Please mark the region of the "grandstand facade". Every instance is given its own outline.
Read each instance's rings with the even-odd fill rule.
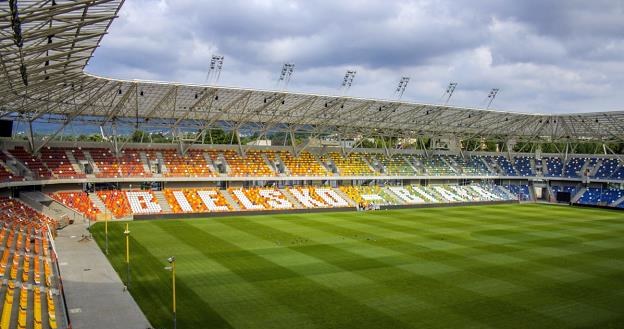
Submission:
[[[591,154],[527,152],[482,152],[461,146],[464,139],[498,139],[501,143],[522,142],[569,142],[621,143],[624,133],[624,111],[563,114],[530,114],[384,100],[133,80],[128,81],[95,76],[83,71],[124,1],[120,0],[68,1],[24,0],[4,2],[0,8],[0,54],[2,61],[0,88],[0,119],[27,128],[24,140],[13,134],[0,138],[0,247],[3,252],[1,268],[3,304],[0,327],[65,328],[69,326],[54,249],[50,241],[56,228],[78,218],[122,220],[173,215],[338,209],[348,210],[490,202],[542,201],[624,208],[624,157],[616,153]],[[447,141],[450,147],[394,148],[358,148],[361,141],[371,138],[417,139],[423,137]],[[124,143],[120,128],[170,130],[176,143]],[[109,132],[105,142],[63,142],[58,138],[69,125],[93,126]],[[254,146],[241,143],[241,134],[283,134],[289,142],[281,146]],[[216,128],[232,132],[234,145],[204,144],[207,133]],[[54,128],[44,136],[32,127],[44,123]],[[295,136],[303,136],[303,142],[295,143]]]

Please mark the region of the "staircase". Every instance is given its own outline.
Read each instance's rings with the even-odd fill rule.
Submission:
[[[584,187],[579,190],[578,191],[576,195],[571,199],[571,203],[577,203],[578,201],[586,191],[588,189]]]
[[[82,218],[82,214],[79,213],[60,204],[41,192],[22,192],[20,195],[20,200],[32,208],[55,220],[59,221],[59,223],[67,225],[68,224],[68,220]]]
[[[497,175],[500,175],[500,172],[496,170],[496,169],[491,166],[491,164],[482,157],[478,157],[479,161],[480,161],[483,163],[490,173]]]
[[[286,165],[282,158],[281,157],[278,153],[275,153],[274,155],[277,162],[278,160],[281,165],[282,163],[283,170],[283,174],[287,176],[291,175],[291,173],[289,169]]]
[[[89,193],[89,198],[93,204],[98,210],[99,208],[100,213],[106,213],[107,211],[106,207],[103,202],[97,195],[96,193]]]
[[[511,200],[516,200],[519,198],[515,195],[505,187],[501,185],[497,187],[506,194],[507,198]]]
[[[623,203],[624,201],[624,196],[616,200],[609,205],[612,207],[616,207]]]
[[[590,171],[589,174],[590,178],[591,177],[595,176],[598,171],[602,165],[603,164],[603,160],[602,159],[598,159],[597,163],[594,166]]]
[[[239,205],[233,198],[226,190],[219,190],[219,192],[231,206],[234,211],[240,211],[241,209]]]
[[[28,177],[32,179],[34,176],[32,172],[28,167],[23,164],[18,160],[11,154],[5,150],[1,151],[9,161],[4,163],[6,166],[14,170],[12,170],[12,172],[17,173],[19,173],[19,177],[20,176]]]
[[[86,160],[91,164],[93,169],[93,173],[96,174],[100,173],[100,171],[96,163],[93,159],[89,151],[83,150],[83,152],[85,159]]]
[[[418,167],[413,161],[411,157],[407,156],[403,156],[404,161],[413,169],[416,174],[420,174],[423,172]]]
[[[446,165],[450,167],[452,171],[456,174],[462,174],[461,170],[459,170],[457,164],[453,161],[449,161],[445,156],[441,156],[440,158]]]
[[[278,175],[279,175],[279,170],[273,161],[269,160],[267,154],[263,152],[262,154],[261,152],[261,157],[263,160],[266,166],[270,168],[273,174]]]
[[[163,213],[170,213],[173,211],[172,210],[165,196],[163,191],[153,191],[153,193],[157,201],[161,208]]]
[[[69,161],[73,168],[75,172],[80,173],[84,173],[73,154],[74,153],[69,150],[66,150],[65,152],[67,160]]]
[[[306,208],[290,193],[290,192],[285,189],[280,189],[280,191],[286,198],[290,203],[292,203],[295,208],[300,209]]]
[[[219,172],[216,167],[212,159],[208,153],[202,152],[202,154],[205,160],[208,165],[210,170],[217,175],[219,175]]]
[[[169,172],[165,164],[165,162],[163,156],[161,152],[157,152],[155,153],[158,160],[161,165],[161,174],[163,175]]]
[[[144,172],[147,173],[154,174],[151,169],[150,162],[147,157],[145,153],[146,152],[139,152],[139,157],[144,169]]]
[[[350,198],[342,191],[338,188],[332,188],[332,189],[351,206],[353,207],[357,206],[357,203]]]

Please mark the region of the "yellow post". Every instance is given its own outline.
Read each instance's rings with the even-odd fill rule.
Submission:
[[[126,227],[124,232],[126,243],[126,254],[127,274],[127,280],[126,285],[129,290],[130,284],[130,265],[129,246],[129,236],[130,232],[129,229],[129,225],[130,224],[126,223]]]
[[[108,217],[106,213],[105,215],[105,249],[106,255],[109,255],[109,251],[108,244],[109,246],[108,239]]]
[[[173,328],[176,329],[177,325],[176,314],[176,286],[175,279],[176,281],[175,270],[175,258],[176,257],[172,256],[168,258],[168,262],[171,264],[172,276],[172,295],[173,301],[172,305],[173,313]]]

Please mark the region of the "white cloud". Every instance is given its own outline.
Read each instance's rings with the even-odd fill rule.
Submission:
[[[349,95],[390,99],[401,76],[412,77],[403,99],[418,102],[436,103],[450,80],[460,84],[451,102],[457,106],[480,107],[490,88],[499,87],[502,91],[493,105],[497,108],[520,111],[565,112],[621,108],[624,97],[618,90],[624,81],[624,37],[621,33],[624,24],[622,5],[616,2],[599,0],[589,3],[582,1],[529,0],[520,2],[510,0],[494,2],[477,0],[469,2],[418,0],[329,0],[307,1],[281,0],[205,0],[128,0],[87,68],[91,72],[108,76],[203,83],[212,53],[225,55],[221,83],[225,85],[272,89],[283,62],[293,62],[298,66],[289,89],[298,91],[335,94],[346,69],[356,69],[358,73]]]

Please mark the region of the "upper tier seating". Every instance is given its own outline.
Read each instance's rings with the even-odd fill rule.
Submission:
[[[47,167],[41,160],[34,156],[33,156],[22,147],[18,146],[13,149],[9,151],[12,155],[23,164],[31,171],[33,175],[33,179],[38,180],[42,179],[43,180],[51,179],[53,176],[51,172]]]
[[[566,165],[563,172],[563,177],[573,178],[577,178],[581,176],[582,175],[581,170],[585,164],[586,160],[585,158],[571,158]]]
[[[19,181],[23,180],[23,177],[16,175],[15,175],[6,168],[5,167],[3,163],[5,161],[1,158],[4,154],[0,151],[0,162],[0,182],[4,182]]]
[[[544,176],[549,177],[562,177],[563,175],[563,163],[561,159],[557,157],[547,157],[542,159],[544,160],[545,159],[546,163],[546,167],[547,171],[546,171]]]
[[[376,164],[381,165],[385,169],[384,174],[387,175],[410,176],[415,174],[415,170],[412,166],[408,164],[406,160],[402,154],[395,154],[390,157],[381,154],[375,153],[367,156],[367,158],[373,166]]]
[[[503,156],[499,156],[489,157],[490,156],[486,157],[491,161],[493,161],[500,170],[501,174],[501,175],[506,176],[519,176],[518,175],[510,161],[505,157]]]
[[[281,151],[277,153],[292,176],[320,176],[331,175],[316,159],[312,154],[306,151],[300,153],[298,157],[293,156],[290,152],[286,151]]]
[[[597,179],[609,179],[615,173],[618,168],[620,162],[616,159],[603,159],[600,168],[598,169],[593,177]]]
[[[275,176],[274,172],[268,166],[262,157],[262,153],[258,151],[248,151],[245,158],[241,157],[238,153],[232,150],[226,150],[222,152],[211,152],[211,154],[213,161],[218,159],[218,154],[222,153],[229,167],[229,176],[240,177],[256,177]]]
[[[217,175],[211,170],[209,163],[208,165],[203,151],[199,150],[189,150],[186,155],[180,155],[176,150],[170,149],[165,149],[160,151],[163,157],[164,164],[167,169],[166,176],[173,177],[212,177]],[[152,157],[150,154],[150,160]],[[155,160],[155,155],[153,157]]]
[[[361,154],[357,153],[353,153],[349,154],[346,158],[342,157],[339,153],[335,152],[331,152],[322,156],[321,157],[322,161],[328,163],[331,161],[336,167],[341,175],[346,176],[377,175],[370,166],[361,159]]]
[[[449,164],[444,160],[442,156],[438,155],[433,155],[428,158],[421,155],[415,156],[423,165],[427,173],[432,176],[453,176],[458,175]]]
[[[68,207],[73,209],[83,214],[91,220],[95,220],[97,215],[101,211],[94,205],[86,192],[77,191],[75,192],[60,192],[49,194],[52,198]]]
[[[531,160],[532,158],[524,156],[518,156],[514,157],[514,162],[516,170],[519,176],[535,176],[535,173],[532,168],[531,164]]]
[[[54,148],[46,147],[41,150],[41,161],[45,163],[47,167],[53,174],[55,176],[61,179],[66,179],[83,178],[87,177],[82,173],[76,172],[76,171],[68,158],[67,159],[66,149],[62,148]]]
[[[116,158],[111,150],[99,148],[101,149],[88,149],[89,152],[99,170],[95,177],[110,178],[139,177],[151,177],[151,173],[146,173],[143,163],[142,164],[138,150],[123,150],[120,156]]]

